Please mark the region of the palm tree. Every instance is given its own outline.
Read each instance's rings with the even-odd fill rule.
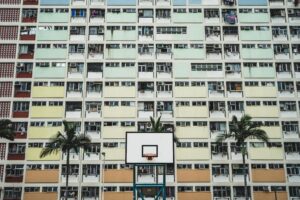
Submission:
[[[89,145],[91,141],[89,137],[83,134],[79,134],[79,135],[76,134],[76,130],[74,124],[64,121],[63,120],[64,130],[64,134],[59,131],[55,136],[51,138],[49,144],[44,148],[43,149],[40,155],[41,159],[42,158],[54,153],[56,154],[60,151],[67,154],[66,165],[66,193],[66,198],[68,198],[68,185],[69,177],[70,157],[70,153],[72,150],[79,154],[79,148],[87,148]]]
[[[152,132],[156,132],[161,133],[159,132],[164,132],[162,123],[161,122],[161,116],[156,120],[152,117],[150,117],[151,130]]]
[[[2,119],[4,120],[0,120],[0,138],[8,139],[9,140],[13,141],[15,136],[15,132],[13,128],[12,123],[9,119]]]
[[[267,135],[265,131],[261,129],[259,129],[260,125],[251,121],[252,117],[248,115],[243,115],[239,122],[236,116],[233,116],[231,123],[230,121],[229,130],[229,134],[226,133],[218,136],[217,141],[218,142],[222,142],[227,139],[232,138],[236,141],[236,145],[241,148],[242,157],[243,163],[244,187],[246,199],[248,197],[247,184],[247,174],[246,167],[245,158],[247,154],[246,140],[251,138],[253,139],[257,139],[266,142],[267,144],[269,140]]]

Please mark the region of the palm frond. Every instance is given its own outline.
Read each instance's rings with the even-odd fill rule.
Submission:
[[[2,120],[0,120],[0,138],[3,138],[13,141],[15,136],[15,133],[12,122],[10,120],[6,119]]]
[[[218,143],[220,143],[224,141],[229,138],[233,138],[235,136],[231,133],[223,133],[225,134],[221,134],[217,136],[216,141]]]

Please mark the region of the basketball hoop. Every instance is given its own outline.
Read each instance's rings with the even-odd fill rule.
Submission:
[[[157,156],[156,155],[156,154],[147,153],[147,154],[142,155],[147,158],[148,161],[154,160],[152,159]]]

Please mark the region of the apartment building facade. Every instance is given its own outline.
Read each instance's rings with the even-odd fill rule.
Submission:
[[[71,156],[70,188],[67,199],[98,200],[132,199],[132,167],[125,164],[125,131],[150,131],[149,118],[161,116],[165,131],[174,131],[179,140],[176,150],[176,164],[168,167],[168,199],[188,200],[192,199],[235,200],[245,199],[243,184],[241,151],[232,140],[221,144],[215,142],[217,135],[228,131],[228,125],[232,117],[248,114],[266,131],[270,139],[269,145],[256,140],[247,141],[247,168],[248,190],[252,200],[272,199],[289,200],[300,200],[300,141],[299,134],[300,94],[300,10],[295,0],[0,0],[0,118],[13,120],[16,133],[15,141],[0,140],[0,200],[22,200],[45,199],[50,200],[65,199],[66,155],[61,153],[40,159],[39,154],[50,138],[63,129],[62,120],[74,122],[78,132],[87,134],[92,140],[91,147]],[[151,175],[151,169],[147,169],[144,176]],[[100,155],[105,152],[105,157]]]

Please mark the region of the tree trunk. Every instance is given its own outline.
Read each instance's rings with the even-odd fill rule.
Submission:
[[[67,168],[66,171],[66,200],[68,199],[68,192],[69,178],[69,172],[70,158],[70,152],[71,151],[67,150],[67,154],[66,167]]]
[[[246,150],[243,144],[242,151],[243,167],[244,183],[244,188],[246,200],[247,200],[248,196],[247,183],[247,173],[245,157],[246,155]]]

